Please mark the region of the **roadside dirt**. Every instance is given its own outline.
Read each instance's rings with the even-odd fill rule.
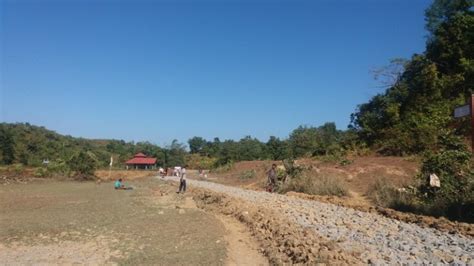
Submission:
[[[269,265],[268,259],[265,258],[264,255],[259,252],[261,250],[257,242],[253,238],[244,225],[232,217],[224,215],[217,215],[217,218],[225,225],[226,232],[224,236],[224,240],[227,244],[227,255],[225,263],[227,265],[246,265],[265,266]]]
[[[225,194],[213,192],[205,189],[195,189],[194,198],[199,207],[211,212],[232,216],[245,224],[247,228],[258,241],[265,256],[269,258],[271,264],[279,265],[294,264],[315,264],[319,263],[339,265],[344,264],[357,265],[363,262],[354,254],[348,254],[341,250],[336,243],[316,234],[313,230],[297,226],[286,219],[275,211],[251,204],[241,200],[228,196]]]
[[[35,265],[40,264],[75,264],[98,265],[129,264],[190,265],[244,265],[250,260],[255,260],[265,266],[265,258],[258,254],[258,246],[251,236],[242,229],[237,222],[226,218],[216,217],[197,208],[190,193],[183,195],[175,193],[175,186],[166,182],[150,178],[126,182],[135,190],[125,191],[115,191],[111,182],[106,182],[99,185],[93,182],[61,182],[49,180],[37,181],[26,184],[13,184],[0,186],[0,261],[5,264]]]
[[[287,193],[286,195],[307,199],[330,203],[340,206],[348,207],[365,212],[377,213],[393,219],[416,224],[425,227],[434,228],[443,232],[456,233],[472,237],[474,234],[474,224],[451,221],[444,218],[438,218],[401,212],[386,208],[376,206],[367,198],[366,194],[377,179],[383,177],[388,182],[395,186],[404,186],[412,184],[418,170],[419,163],[415,158],[383,157],[372,156],[370,157],[361,157],[353,158],[350,164],[343,166],[333,162],[323,162],[312,159],[306,159],[298,160],[297,163],[305,167],[311,173],[315,176],[323,176],[321,175],[342,177],[346,182],[349,188],[350,196],[343,197],[310,195],[294,192]],[[273,161],[248,161],[236,163],[232,169],[224,173],[210,173],[208,181],[260,191],[264,190],[266,182],[265,171],[271,167],[272,163],[281,164],[281,162]],[[255,176],[247,179],[242,179],[242,173],[247,171],[255,171]]]

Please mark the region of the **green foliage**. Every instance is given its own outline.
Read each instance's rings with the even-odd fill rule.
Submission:
[[[266,145],[266,149],[268,153],[269,159],[274,160],[281,160],[289,158],[289,146],[287,141],[281,140],[275,136],[271,136],[267,142]]]
[[[33,174],[35,177],[39,177],[41,178],[49,176],[48,171],[48,169],[44,167],[40,167],[36,168]]]
[[[467,219],[474,220],[474,212],[471,210],[474,205],[474,172],[471,165],[472,158],[470,153],[462,142],[460,138],[446,133],[441,139],[442,147],[437,153],[428,152],[425,156],[419,178],[420,183],[419,192],[419,196],[424,202],[430,206],[435,206],[439,215],[446,215],[458,219]],[[435,174],[440,178],[441,188],[432,188],[429,184],[429,174]]]
[[[283,173],[278,173],[278,180],[277,185],[279,193],[285,193],[291,191],[304,193],[314,195],[321,195],[344,196],[348,195],[348,190],[347,185],[344,180],[338,177],[320,176],[311,176],[307,169],[298,165],[294,160],[288,159],[283,161],[285,172]]]
[[[207,144],[207,141],[201,137],[194,137],[190,139],[189,138],[188,142],[191,154],[199,153],[203,155],[205,155],[204,149]]]
[[[404,189],[398,189],[390,183],[390,181],[386,178],[378,178],[375,182],[369,189],[367,193],[368,197],[378,206],[386,207],[394,209],[401,211],[405,211],[418,212],[419,206],[415,196],[415,191],[411,190]]]
[[[14,164],[13,167],[13,169],[16,174],[21,174],[24,170],[25,169],[24,165],[17,163],[19,164]]]
[[[427,11],[427,27],[431,29],[433,34],[427,44],[426,52],[421,55],[415,55],[403,65],[403,71],[393,80],[393,84],[384,92],[375,96],[367,103],[361,104],[356,112],[351,115],[351,128],[357,132],[360,140],[383,154],[395,155],[420,154],[426,151],[434,151],[439,149],[440,129],[456,127],[458,134],[464,134],[469,131],[469,123],[465,120],[455,121],[451,115],[455,107],[464,104],[472,92],[474,81],[474,29],[474,13],[468,8],[472,7],[472,1],[460,0],[451,1],[437,0]]]
[[[217,159],[197,154],[187,154],[185,160],[186,158],[186,163],[190,169],[211,169],[216,163]]]
[[[341,141],[343,133],[336,129],[335,123],[326,123],[319,127],[312,127],[300,126],[291,133],[288,141],[292,155],[295,158],[306,156],[326,155],[338,153],[342,150]]]
[[[470,8],[474,5],[474,0],[435,0],[433,3],[425,12],[426,29],[430,32],[433,33],[438,29],[440,25],[459,13],[468,12]]]
[[[94,174],[95,168],[96,170],[97,161],[93,153],[81,151],[77,153],[76,153],[72,156],[71,156],[67,162],[67,165],[71,171],[72,171],[78,176],[93,176]]]
[[[285,171],[285,175],[286,173],[284,180],[289,179],[299,178],[303,172],[304,170],[304,168],[296,163],[294,160],[290,159],[285,159],[287,160],[283,160],[283,164]]]
[[[42,165],[43,160],[47,159],[52,162],[65,161],[72,156],[80,152],[87,152],[97,161],[97,167],[108,167],[110,161],[110,157],[114,156],[114,166],[123,166],[125,161],[129,159],[138,152],[142,152],[149,156],[156,157],[158,161],[158,164],[165,165],[165,153],[167,150],[148,142],[126,142],[122,140],[91,140],[60,135],[43,127],[34,126],[27,123],[23,124],[19,123],[14,124],[0,123],[0,164],[21,163],[28,166],[33,166],[37,167]],[[183,152],[178,152],[172,151],[168,159],[173,162],[178,160],[183,161]],[[172,158],[177,155],[180,159]],[[186,153],[183,147],[179,148]],[[59,172],[68,172],[63,169]]]
[[[185,146],[185,145],[179,142],[175,138],[172,142],[164,151],[164,165],[167,167],[181,166],[185,166],[186,164],[186,159],[185,157],[187,153]]]
[[[244,172],[240,173],[239,178],[241,180],[246,180],[254,178],[256,175],[256,171],[252,169],[253,170],[249,170],[243,171]]]
[[[14,151],[14,144],[15,144],[11,133],[8,128],[7,128],[2,124],[0,124],[0,162],[4,164],[9,164],[13,163],[15,158]]]
[[[232,161],[230,161],[225,164],[220,164],[217,162],[215,163],[211,169],[211,172],[218,173],[224,173],[230,171],[234,166],[234,162]]]

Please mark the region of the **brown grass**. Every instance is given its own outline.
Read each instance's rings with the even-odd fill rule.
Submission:
[[[127,180],[134,180],[146,177],[157,175],[157,171],[147,170],[111,170],[113,171],[105,170],[98,170],[94,173],[97,178],[98,178],[104,181],[111,180],[115,180],[119,178],[121,178]]]
[[[286,184],[282,185],[281,190],[283,193],[291,191],[304,193],[312,195],[318,195],[341,196],[347,196],[349,192],[346,182],[341,178],[336,176],[332,177],[328,176],[321,176],[313,177],[302,175],[301,177],[295,178],[291,180]]]

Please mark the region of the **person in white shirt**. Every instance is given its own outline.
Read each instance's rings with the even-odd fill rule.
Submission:
[[[179,189],[177,193],[185,192],[186,190],[186,168],[184,167],[182,167],[180,173],[180,182]]]

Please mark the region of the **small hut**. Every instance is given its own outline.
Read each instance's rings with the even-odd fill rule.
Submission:
[[[156,163],[157,159],[155,158],[148,157],[144,154],[142,153],[138,153],[131,159],[125,162],[127,171],[129,169],[155,169],[156,167]]]

